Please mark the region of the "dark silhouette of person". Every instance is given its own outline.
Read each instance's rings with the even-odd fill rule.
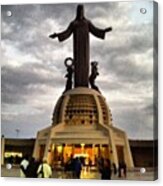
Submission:
[[[28,155],[24,155],[24,157],[23,157],[21,162],[20,163],[20,177],[26,177],[26,171],[29,164],[29,159]]]
[[[64,169],[67,174],[69,171],[70,175],[69,173],[70,178],[74,178],[75,176],[75,169],[74,171],[75,167],[75,159],[73,158],[73,154],[72,156],[71,154],[70,159],[68,159],[68,160],[65,164]]]
[[[92,161],[90,157],[88,163],[89,170],[91,170],[92,165]]]
[[[40,162],[36,160],[32,157],[30,161],[29,160],[29,164],[26,170],[26,177],[31,178],[37,178],[37,172]]]
[[[104,159],[104,164],[101,170],[101,179],[104,180],[110,180],[111,179],[111,175],[112,171],[111,170],[111,163],[109,159]]]
[[[97,161],[97,166],[100,173],[102,173],[102,170],[104,166],[104,158],[103,157],[99,157]]]
[[[122,167],[122,164],[123,163],[119,162],[118,167],[118,177],[119,177],[123,176],[121,174]]]
[[[119,162],[118,173],[118,177],[122,177],[122,173],[123,175],[126,179],[127,175],[127,167],[125,162],[124,161],[120,161],[122,162]]]
[[[112,164],[113,166],[114,175],[118,174],[117,173],[117,168],[115,163]]]
[[[11,155],[8,159],[8,163],[13,164],[14,162],[14,157]]]
[[[127,176],[127,167],[125,162],[123,160],[122,166],[123,170],[123,174],[126,179]]]
[[[82,165],[80,159],[78,157],[75,159],[74,166],[75,178],[77,179],[81,179],[80,178],[82,167]]]
[[[84,17],[84,9],[83,5],[78,5],[77,8],[77,14],[75,19],[71,22],[66,30],[60,33],[55,33],[50,35],[49,37],[53,39],[57,37],[60,42],[65,40],[71,36],[72,33],[73,35],[73,52],[74,58],[73,56],[74,62],[74,69],[75,77],[74,75],[75,83],[75,87],[79,87],[80,86],[84,87],[88,87],[89,69],[90,54],[89,39],[89,32],[93,34],[95,36],[99,38],[104,39],[105,37],[105,33],[111,31],[113,27],[111,27],[104,29],[100,29],[94,26],[89,20]]]

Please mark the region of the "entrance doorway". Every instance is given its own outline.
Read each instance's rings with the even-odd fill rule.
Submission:
[[[120,163],[124,162],[124,147],[122,146],[116,146],[117,151],[118,161]]]
[[[97,145],[91,144],[64,144],[56,145],[58,144],[53,144],[54,148],[52,148],[52,164],[57,164],[66,163],[70,158],[74,157],[79,157],[85,160],[83,160],[86,165],[90,164],[94,166],[97,162],[97,159],[101,157],[105,158],[109,158],[110,157],[109,152],[109,148],[107,144],[106,145],[102,145],[96,144]]]

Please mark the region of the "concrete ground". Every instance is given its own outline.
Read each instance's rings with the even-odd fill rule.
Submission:
[[[146,181],[150,181],[154,180],[154,173],[155,173],[153,169],[147,169],[147,170],[144,174],[140,173],[140,169],[138,168],[134,168],[136,169],[128,170],[127,174],[127,178],[121,177],[120,179],[117,175],[113,175],[112,173],[112,180],[136,180],[140,181],[144,180]],[[4,166],[2,166],[1,169],[1,177],[20,177],[19,173],[20,171],[18,166],[14,166],[10,169],[8,169]],[[86,171],[86,170],[84,167],[81,174],[81,179],[95,179],[99,180],[100,178],[100,173],[96,170],[92,170]],[[67,179],[71,179],[71,174],[67,173],[65,173],[62,171],[53,171],[53,173],[52,178]]]

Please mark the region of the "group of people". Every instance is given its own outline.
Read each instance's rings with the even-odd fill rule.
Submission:
[[[22,160],[20,164],[20,177],[33,178],[48,178],[52,177],[52,169],[50,165],[48,164],[46,159],[42,159],[44,160],[40,162],[33,158],[29,159],[26,155]],[[118,168],[117,168],[115,163],[111,164],[111,162],[109,159],[103,158],[99,158],[96,165],[101,175],[101,179],[104,180],[111,180],[112,172],[113,170],[114,175],[117,175],[118,172],[118,177],[126,177],[127,175],[127,170],[126,165],[124,162],[120,162]],[[71,156],[68,160],[64,165],[64,171],[68,176],[70,178],[75,179],[79,179],[81,178],[81,174],[82,168],[85,164],[84,165],[84,161],[82,158],[76,157]]]
[[[101,174],[101,179],[104,180],[110,180],[112,175],[112,170],[115,176],[116,175],[118,174],[118,177],[122,177],[126,178],[127,176],[127,169],[126,165],[124,161],[120,162],[119,163],[118,167],[117,168],[115,163],[111,164],[111,161],[109,159],[99,158],[97,165],[98,169]]]
[[[70,178],[76,179],[80,179],[81,175],[81,174],[83,163],[82,159],[78,158],[80,157],[73,158],[73,156],[71,156],[69,160],[65,163],[64,170],[66,173],[69,173]]]
[[[38,161],[33,158],[29,159],[26,155],[22,160],[20,164],[20,177],[33,178],[50,178],[52,175],[52,170],[49,164],[48,164],[46,159],[42,159],[44,160],[42,162]]]
[[[109,159],[99,158],[97,164],[98,169],[101,174],[101,179],[104,180],[110,180],[111,178],[112,173],[111,162]]]

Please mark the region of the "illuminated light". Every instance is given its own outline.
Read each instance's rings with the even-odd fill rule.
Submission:
[[[82,143],[81,145],[80,143],[81,147],[84,147],[86,145]]]
[[[89,155],[84,153],[79,153],[81,154],[74,154],[74,158],[78,157],[82,157],[86,158],[90,156]]]
[[[54,143],[52,146],[52,151],[54,151],[55,147]]]
[[[57,149],[59,153],[61,153],[63,148],[62,146],[58,146]]]
[[[10,156],[17,157],[15,156],[21,157],[24,155],[20,152],[5,152],[5,158],[12,157]]]

